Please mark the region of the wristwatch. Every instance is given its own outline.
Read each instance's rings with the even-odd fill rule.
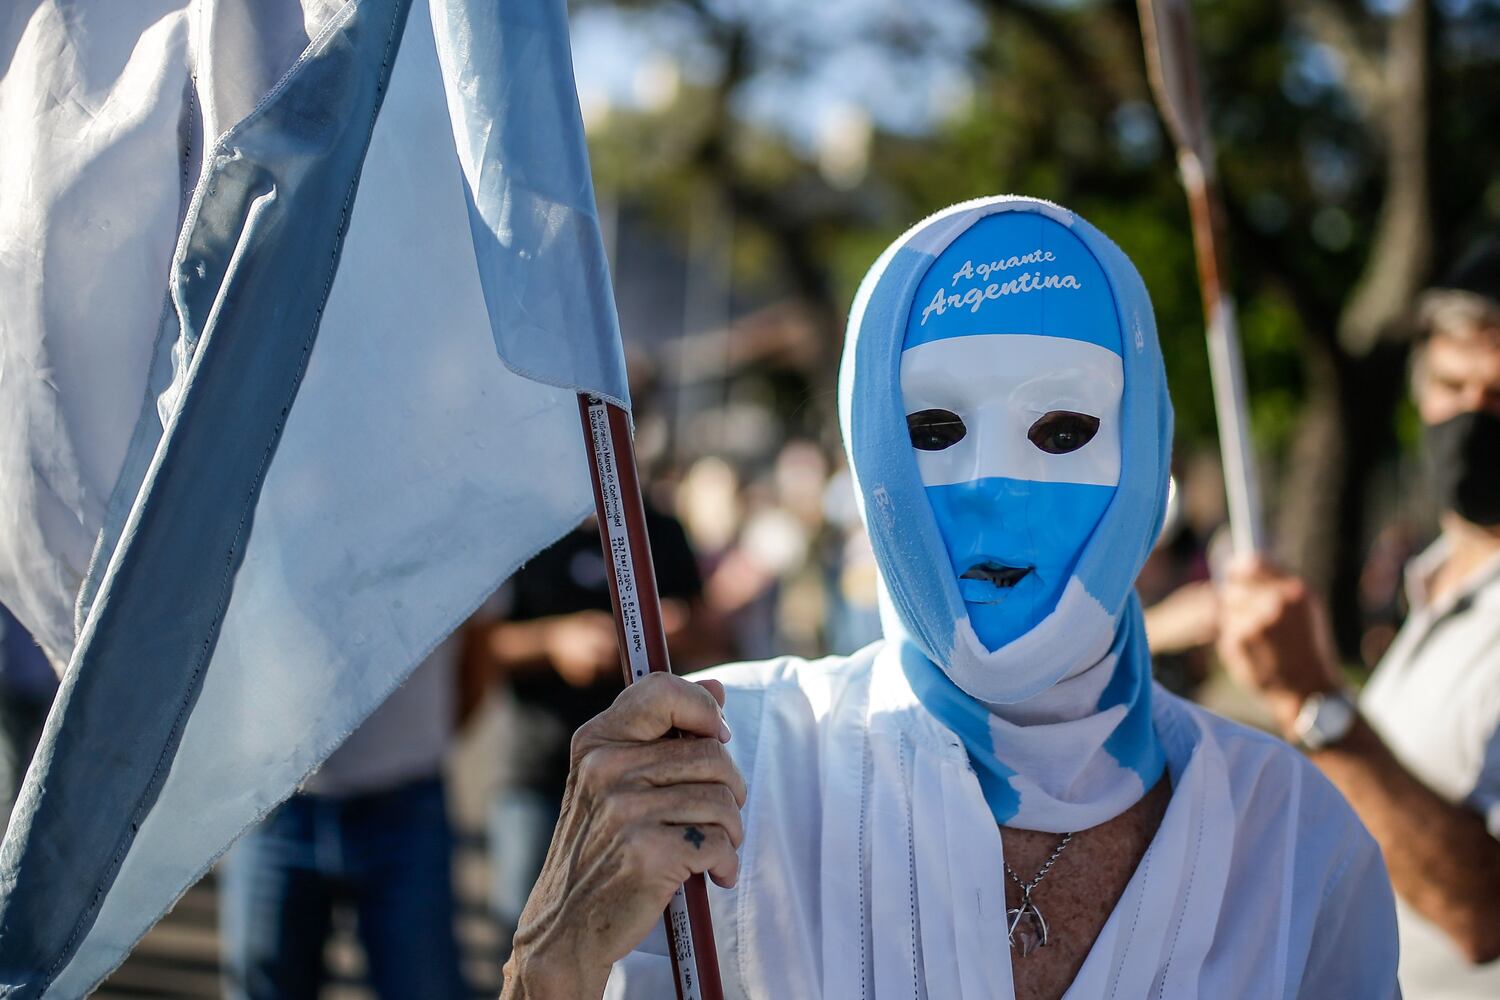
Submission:
[[[1355,705],[1347,693],[1341,691],[1313,693],[1305,699],[1292,727],[1296,745],[1304,751],[1317,751],[1336,745],[1344,739],[1353,727],[1357,714]]]

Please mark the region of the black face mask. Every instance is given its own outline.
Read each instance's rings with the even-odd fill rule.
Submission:
[[[1470,523],[1488,527],[1500,524],[1500,416],[1484,411],[1468,411],[1439,424],[1423,426],[1423,438],[1429,476],[1436,499],[1443,509],[1451,510]]]

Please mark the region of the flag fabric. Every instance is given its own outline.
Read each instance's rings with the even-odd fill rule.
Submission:
[[[0,379],[7,400],[0,421],[0,594],[67,672],[0,854],[0,997],[80,997],[94,987],[237,836],[278,804],[520,563],[585,517],[592,503],[575,393],[625,400],[624,368],[576,101],[562,0],[242,0],[26,2],[0,17],[0,51],[12,53],[0,79],[0,191]]]

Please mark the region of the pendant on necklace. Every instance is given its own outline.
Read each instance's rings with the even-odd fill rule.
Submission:
[[[1012,950],[1019,950],[1020,956],[1025,957],[1048,943],[1048,930],[1045,919],[1027,894],[1023,897],[1019,906],[1007,912],[1008,922],[1008,938]]]
[[[1034,878],[1029,883],[1023,882],[1007,862],[1004,868],[1005,873],[1019,888],[1021,895],[1019,907],[1007,911],[1008,938],[1012,951],[1019,949],[1021,957],[1027,956],[1036,950],[1047,945],[1049,936],[1046,921],[1032,900],[1032,893],[1047,875],[1074,837],[1070,831],[1064,835]]]

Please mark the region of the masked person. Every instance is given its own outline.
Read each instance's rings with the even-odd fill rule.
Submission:
[[[505,995],[600,997],[670,996],[672,975],[659,915],[675,884],[690,871],[709,871],[720,965],[729,997],[1393,997],[1395,934],[1390,891],[1377,848],[1330,784],[1283,744],[1220,719],[1154,687],[1134,580],[1163,522],[1172,417],[1148,296],[1129,259],[1092,226],[1056,205],[1015,197],[956,205],[913,228],[876,261],[853,305],[840,382],[842,431],[881,576],[884,639],[847,658],[735,665],[710,672],[700,687],[666,676],[637,684],[575,736],[569,793],[545,872],[522,920]],[[659,740],[672,724],[702,739]]]
[[[1500,997],[1500,247],[1497,240],[1467,258],[1421,303],[1412,387],[1422,426],[1426,479],[1440,510],[1441,537],[1406,568],[1410,613],[1355,707],[1335,664],[1324,614],[1301,581],[1254,560],[1236,568],[1222,598],[1220,653],[1236,675],[1261,691],[1284,731],[1344,793],[1381,845],[1398,898],[1401,986],[1408,997],[1459,1000]]]

